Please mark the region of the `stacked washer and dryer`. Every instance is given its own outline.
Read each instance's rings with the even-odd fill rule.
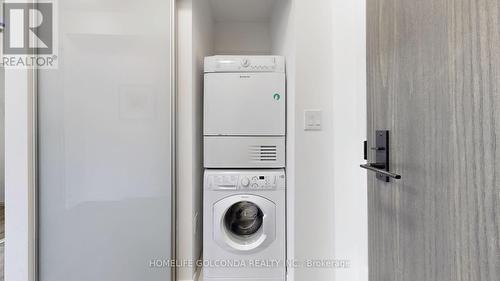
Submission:
[[[279,56],[213,56],[205,58],[204,97],[204,216],[203,245],[204,263],[203,276],[205,281],[232,281],[249,280],[284,281],[286,276],[285,192],[286,100],[284,58]]]

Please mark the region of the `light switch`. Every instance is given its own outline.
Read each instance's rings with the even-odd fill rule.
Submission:
[[[322,111],[320,110],[305,110],[304,113],[304,130],[321,130],[322,128]]]

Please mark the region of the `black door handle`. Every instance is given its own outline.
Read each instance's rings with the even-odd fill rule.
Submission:
[[[395,179],[401,179],[401,175],[390,172],[385,170],[385,165],[381,164],[374,163],[370,163],[368,164],[364,164],[360,165],[360,167],[377,173],[377,174],[381,174],[387,177],[389,177]]]
[[[388,182],[390,178],[397,179],[401,179],[401,175],[395,173],[389,172],[390,165],[389,150],[389,131],[385,130],[377,130],[376,133],[376,146],[370,149],[375,151],[376,155],[376,163],[369,163],[360,165],[360,167],[376,173],[376,177],[380,180]],[[367,159],[367,144],[365,141],[364,145],[365,155],[365,159]]]

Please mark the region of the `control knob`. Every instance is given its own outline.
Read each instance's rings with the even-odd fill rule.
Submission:
[[[248,177],[244,177],[243,179],[242,177],[241,184],[243,187],[248,187],[250,183],[250,181]]]
[[[245,67],[249,67],[250,65],[250,61],[247,59],[243,59],[242,62],[242,66]]]

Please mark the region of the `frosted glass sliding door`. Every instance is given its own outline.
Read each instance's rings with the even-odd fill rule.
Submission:
[[[169,281],[171,274],[170,268],[150,266],[154,260],[166,260],[171,258],[172,205],[171,164],[172,160],[171,87],[172,0],[66,0],[58,2],[59,68],[54,70],[38,70],[38,273],[40,281]]]

